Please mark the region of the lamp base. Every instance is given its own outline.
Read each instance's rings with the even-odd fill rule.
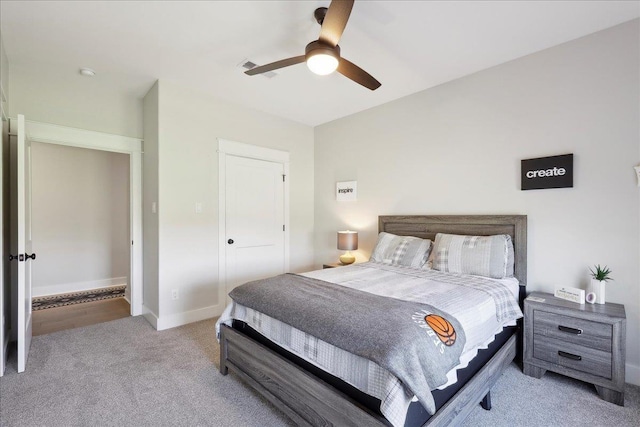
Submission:
[[[347,252],[339,257],[341,263],[347,265],[354,263],[355,259],[355,255],[354,257],[348,250]]]

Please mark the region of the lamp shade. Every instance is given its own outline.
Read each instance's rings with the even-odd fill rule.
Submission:
[[[338,243],[337,248],[340,250],[345,250],[349,251],[358,249],[358,233],[355,231],[350,231],[339,231],[337,234]]]

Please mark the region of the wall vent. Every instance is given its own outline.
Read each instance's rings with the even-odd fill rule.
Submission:
[[[258,65],[250,61],[246,60],[247,61],[243,61],[243,64],[242,62],[241,67],[246,69],[248,70],[256,67]]]
[[[258,65],[253,62],[247,59],[244,60],[238,64],[239,67],[245,69],[245,70],[249,70],[256,67]],[[263,76],[268,78],[272,78],[278,75],[278,74],[272,71],[269,71],[269,72],[261,74]]]

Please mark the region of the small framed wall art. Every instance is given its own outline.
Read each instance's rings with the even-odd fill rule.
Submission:
[[[336,201],[357,201],[357,181],[347,181],[345,182],[337,182],[336,187]]]
[[[573,154],[562,155],[521,160],[521,190],[526,190],[573,187]]]

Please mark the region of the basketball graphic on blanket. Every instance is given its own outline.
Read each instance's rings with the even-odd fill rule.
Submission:
[[[454,344],[456,340],[456,334],[455,330],[453,326],[449,321],[438,315],[430,314],[425,317],[425,321],[432,329],[437,335],[438,337],[446,346],[450,346]]]

